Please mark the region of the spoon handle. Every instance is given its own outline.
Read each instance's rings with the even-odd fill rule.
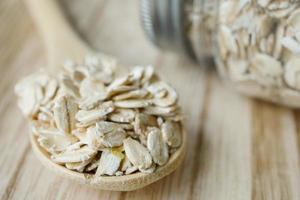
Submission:
[[[91,52],[90,48],[85,44],[73,30],[65,18],[58,5],[57,4],[56,0],[25,0],[30,12],[37,27],[45,43],[48,57],[48,69],[52,72],[56,72],[64,61],[67,59],[71,59],[75,61],[80,62],[87,53]]]

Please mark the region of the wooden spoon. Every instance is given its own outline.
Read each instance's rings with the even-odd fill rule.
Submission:
[[[73,31],[60,11],[57,3],[53,0],[26,0],[26,3],[41,34],[46,45],[48,57],[48,68],[50,72],[55,73],[66,59],[67,58],[81,63],[86,54],[93,52]],[[120,176],[97,176],[90,174],[76,172],[68,169],[51,161],[49,154],[42,148],[40,146],[35,135],[31,134],[30,140],[35,154],[44,166],[57,173],[68,178],[79,182],[83,184],[90,185],[99,189],[121,191],[127,191],[139,189],[158,180],[174,171],[182,161],[184,156],[186,146],[186,135],[183,130],[183,142],[180,148],[173,154],[165,165],[157,168],[155,172],[149,174],[140,172],[128,175]]]

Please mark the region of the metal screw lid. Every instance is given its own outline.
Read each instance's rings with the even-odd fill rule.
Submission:
[[[140,12],[142,24],[144,30],[147,36],[155,45],[164,50],[169,50],[178,53],[182,55],[187,55],[190,57],[195,58],[193,50],[189,40],[187,36],[187,18],[184,12],[185,5],[184,4],[188,1],[182,0],[140,0]]]

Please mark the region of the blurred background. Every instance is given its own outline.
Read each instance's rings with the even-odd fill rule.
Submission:
[[[46,61],[43,43],[35,28],[32,20],[23,1],[19,0],[0,0],[0,114],[0,199],[162,199],[205,199],[209,200],[228,199],[300,199],[300,173],[300,112],[256,100],[249,99],[230,90],[220,81],[212,70],[208,70],[211,66],[198,66],[187,60],[170,53],[162,52],[155,48],[146,38],[140,25],[138,0],[123,1],[117,0],[61,0],[60,4],[66,16],[77,33],[91,46],[98,51],[116,56],[125,65],[152,64],[165,80],[173,85],[178,91],[185,119],[185,124],[188,135],[188,148],[185,161],[181,167],[169,176],[143,189],[132,192],[114,192],[100,191],[77,184],[59,177],[44,168],[34,156],[29,144],[27,124],[17,107],[13,88],[17,80],[45,65]]]

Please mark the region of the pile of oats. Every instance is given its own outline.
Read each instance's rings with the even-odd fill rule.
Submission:
[[[237,85],[253,85],[261,90],[251,92],[257,96],[266,96],[270,99],[279,97],[285,98],[294,96],[295,102],[286,102],[290,104],[300,105],[300,47],[300,2],[295,0],[220,0],[220,9],[218,41],[221,67],[220,68],[221,72]],[[272,93],[277,97],[271,96]]]
[[[139,66],[135,67],[129,72],[119,77],[116,73],[117,65],[116,61],[109,57],[101,55],[86,56],[84,63],[80,64],[69,62],[65,64],[64,69],[54,77],[41,70],[19,82],[15,87],[15,91],[19,98],[18,104],[24,114],[30,121],[32,133],[36,135],[37,141],[49,154],[53,162],[64,166],[69,169],[84,173],[94,174],[98,176],[106,175],[111,176],[117,176],[140,172],[153,173],[157,167],[165,165],[173,153],[181,146],[182,140],[180,111],[177,104],[178,98],[176,91],[168,84],[164,82],[155,74],[152,66],[143,67]]]

